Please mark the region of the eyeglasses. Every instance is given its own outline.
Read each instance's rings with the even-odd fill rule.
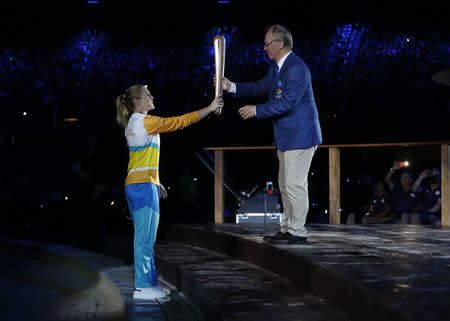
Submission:
[[[267,47],[274,42],[277,42],[281,40],[273,40],[269,42],[264,42],[264,47]]]

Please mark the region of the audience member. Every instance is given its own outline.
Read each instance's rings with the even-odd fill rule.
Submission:
[[[403,162],[395,161],[393,167],[388,172],[385,177],[385,181],[389,188],[391,195],[391,199],[390,203],[392,212],[392,218],[384,223],[397,223],[410,224],[412,216],[415,211],[417,203],[415,194],[412,190],[413,180],[413,175],[407,168],[401,166]],[[394,180],[394,174],[399,176]]]
[[[419,175],[411,190],[419,195],[419,204],[417,210],[412,219],[412,223],[417,224],[427,224],[441,226],[441,191],[440,172],[436,169],[432,170],[425,170]]]
[[[390,201],[391,203],[390,195],[387,188],[386,184],[380,179],[375,186],[373,192],[373,194],[365,208],[365,215],[363,218],[363,224],[372,223],[383,223],[387,222],[392,219],[391,212],[391,208]]]

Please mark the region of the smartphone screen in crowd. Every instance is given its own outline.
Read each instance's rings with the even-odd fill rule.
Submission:
[[[402,168],[408,167],[409,166],[409,162],[407,161],[399,161],[398,164],[399,162],[399,167]]]

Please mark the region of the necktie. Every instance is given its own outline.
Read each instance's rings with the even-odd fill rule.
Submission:
[[[280,66],[276,65],[276,74],[280,73],[279,72],[279,67]]]

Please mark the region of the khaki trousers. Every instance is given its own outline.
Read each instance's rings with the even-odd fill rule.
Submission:
[[[309,208],[308,185],[308,175],[313,156],[318,146],[314,146],[307,149],[292,150],[284,152],[277,151],[279,162],[279,166],[278,181],[284,209],[280,226],[281,232],[288,232],[296,236],[307,237],[307,230],[305,224]]]

